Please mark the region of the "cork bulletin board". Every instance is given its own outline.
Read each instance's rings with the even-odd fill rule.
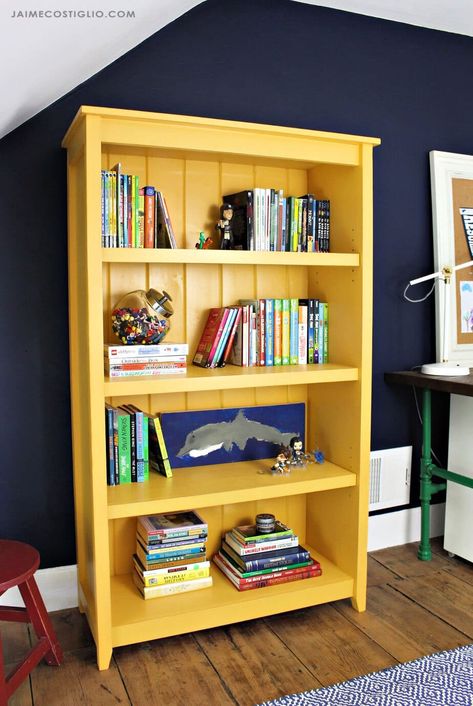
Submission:
[[[434,271],[441,271],[444,266],[454,267],[473,260],[473,155],[465,155],[434,151],[430,155],[432,194],[433,229],[434,251]],[[437,361],[441,360],[442,343],[445,329],[448,360],[466,364],[473,368],[473,265],[453,272],[450,288],[446,287],[441,280],[436,287],[436,325]],[[449,316],[449,325],[445,326],[445,303],[446,291],[449,298],[447,305]]]
[[[454,221],[454,265],[462,264],[473,259],[473,179],[466,179],[452,178],[453,217]],[[457,271],[455,278],[456,318],[456,328],[457,344],[464,344],[473,343],[473,267]]]

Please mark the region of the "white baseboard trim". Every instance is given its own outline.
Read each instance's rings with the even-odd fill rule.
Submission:
[[[421,523],[419,507],[369,517],[368,530],[368,552],[413,542],[420,540],[420,531]],[[445,511],[445,503],[439,503],[431,506],[430,511],[430,537],[443,536]]]
[[[420,540],[420,507],[369,517],[368,530],[368,552],[404,544]],[[75,565],[38,570],[35,575],[36,580],[48,612],[69,608],[77,607],[78,603],[77,582],[77,569]],[[443,535],[445,504],[436,504],[431,506],[431,537]],[[0,605],[22,606],[23,602],[17,588],[12,588],[0,597]]]
[[[46,607],[49,612],[68,608],[77,607],[78,603],[77,580],[77,565],[69,565],[71,566],[57,567],[38,570],[35,574],[35,578],[39,589]],[[20,594],[18,588],[14,587],[5,592],[0,598],[0,605],[17,606],[23,606],[24,604]]]

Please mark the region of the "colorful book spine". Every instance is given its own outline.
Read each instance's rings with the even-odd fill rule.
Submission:
[[[316,300],[311,298],[308,301],[308,313],[307,336],[307,361],[310,365],[316,362],[314,358],[314,346],[315,324],[315,308]]]
[[[306,561],[310,559],[310,553],[301,546],[286,549],[282,551],[265,552],[260,555],[250,555],[243,557],[236,552],[223,540],[221,550],[245,571],[249,571],[279,566]]]
[[[290,361],[290,299],[282,299],[282,320],[281,329],[282,351],[282,365],[289,365]]]
[[[111,358],[125,358],[148,357],[155,357],[181,355],[188,355],[188,344],[180,343],[175,344],[162,344],[138,345],[120,345],[104,344],[104,356]]]
[[[298,299],[292,298],[290,300],[290,345],[289,360],[291,365],[296,365],[298,362],[298,356],[299,342],[298,338],[299,334],[299,326],[298,315],[299,303]]]
[[[136,571],[133,571],[133,580],[145,599],[154,598],[202,589],[212,586],[212,577],[210,576],[189,581],[158,586],[144,587],[140,578]]]
[[[265,299],[265,310],[266,314],[265,319],[265,362],[266,366],[274,366],[274,299]]]
[[[266,299],[260,299],[257,303],[257,365],[262,366],[266,365]]]
[[[208,367],[211,357],[215,351],[216,342],[223,327],[222,320],[228,316],[228,312],[222,307],[215,307],[210,309],[206,323],[192,363],[201,367]]]
[[[230,358],[234,343],[236,335],[240,325],[242,311],[242,307],[236,307],[236,312],[230,333],[225,348],[221,362],[220,361],[219,366],[223,366]]]
[[[118,434],[119,474],[119,478],[120,484],[131,483],[131,457],[130,416],[126,411],[119,409],[117,412]]]
[[[146,415],[148,420],[149,448],[149,464],[152,469],[167,477],[172,477],[172,471],[168,456],[168,453],[160,421],[159,416]]]
[[[227,313],[225,322],[223,326],[222,332],[218,341],[215,352],[210,362],[209,367],[214,368],[218,365],[223,355],[225,348],[232,326],[237,314],[237,310],[232,307],[226,307]]]
[[[105,407],[105,418],[106,440],[107,471],[107,484],[112,486],[115,485],[115,463],[114,440],[114,408],[106,402]]]
[[[155,235],[155,190],[153,186],[145,186],[143,191],[144,197],[144,248],[155,248],[155,243],[154,239]]]
[[[282,299],[274,299],[274,318],[273,322],[274,338],[274,365],[279,367],[282,363]]]
[[[307,364],[307,357],[308,339],[307,335],[308,315],[308,305],[306,300],[299,300],[298,313],[298,364]]]
[[[313,346],[314,350],[312,362],[317,364],[323,362],[323,352],[321,355],[322,347],[321,349],[320,330],[319,322],[320,318],[320,304],[319,299],[314,299],[314,339]]]
[[[298,546],[299,540],[297,536],[293,536],[285,538],[273,540],[272,542],[254,544],[247,546],[238,542],[231,532],[227,532],[225,535],[225,541],[230,547],[242,557],[251,556],[262,553],[279,550],[283,550]]]

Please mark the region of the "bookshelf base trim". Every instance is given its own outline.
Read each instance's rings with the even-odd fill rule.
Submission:
[[[133,582],[131,575],[118,575],[111,578],[112,602],[112,643],[114,647],[202,630],[308,607],[353,596],[354,582],[352,578],[322,556],[308,547],[312,556],[320,561],[323,572],[322,576],[260,589],[239,592],[213,563],[211,569],[214,585],[210,588],[178,595],[146,600],[141,597]]]

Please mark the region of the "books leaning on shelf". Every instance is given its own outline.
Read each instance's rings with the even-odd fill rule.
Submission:
[[[172,477],[172,471],[169,460],[165,442],[161,429],[159,415],[151,415],[142,411],[136,406],[132,404],[125,404],[116,408],[106,402],[105,410],[107,484],[111,486],[136,482],[144,482],[148,480],[150,469],[168,477]]]
[[[121,164],[117,163],[111,170],[101,170],[101,219],[102,247],[161,248],[177,248],[176,241],[165,198],[163,194],[153,186],[139,186],[139,176],[123,173]]]
[[[198,366],[215,368],[224,366],[229,358],[235,336],[241,317],[242,309],[238,306],[229,306],[231,307],[211,308],[198,346],[192,362]]]
[[[133,377],[178,374],[185,374],[187,367],[188,344],[127,345],[104,344],[104,366],[105,372],[110,378],[123,377]]]
[[[329,362],[329,305],[316,298],[261,299],[240,300],[240,306],[218,307],[210,309],[202,335],[192,362],[202,367],[220,367],[228,363],[244,367],[307,364],[320,364]]]
[[[309,193],[299,197],[285,196],[283,190],[262,188],[256,188],[223,196],[223,202],[232,204],[233,210],[232,227],[235,249],[258,251],[314,252],[330,252],[330,201],[326,199],[319,199],[313,194]]]
[[[214,562],[239,591],[248,590],[320,576],[322,572],[320,564],[310,556],[309,551],[299,544],[298,538],[291,529],[277,521],[275,531],[270,534],[258,534],[255,526],[245,526],[237,527],[225,534],[220,550],[213,558]]]
[[[190,510],[137,517],[136,553],[133,557],[133,581],[145,599],[196,590],[212,586],[210,563],[206,557],[206,541],[208,533],[208,526],[196,511]]]

